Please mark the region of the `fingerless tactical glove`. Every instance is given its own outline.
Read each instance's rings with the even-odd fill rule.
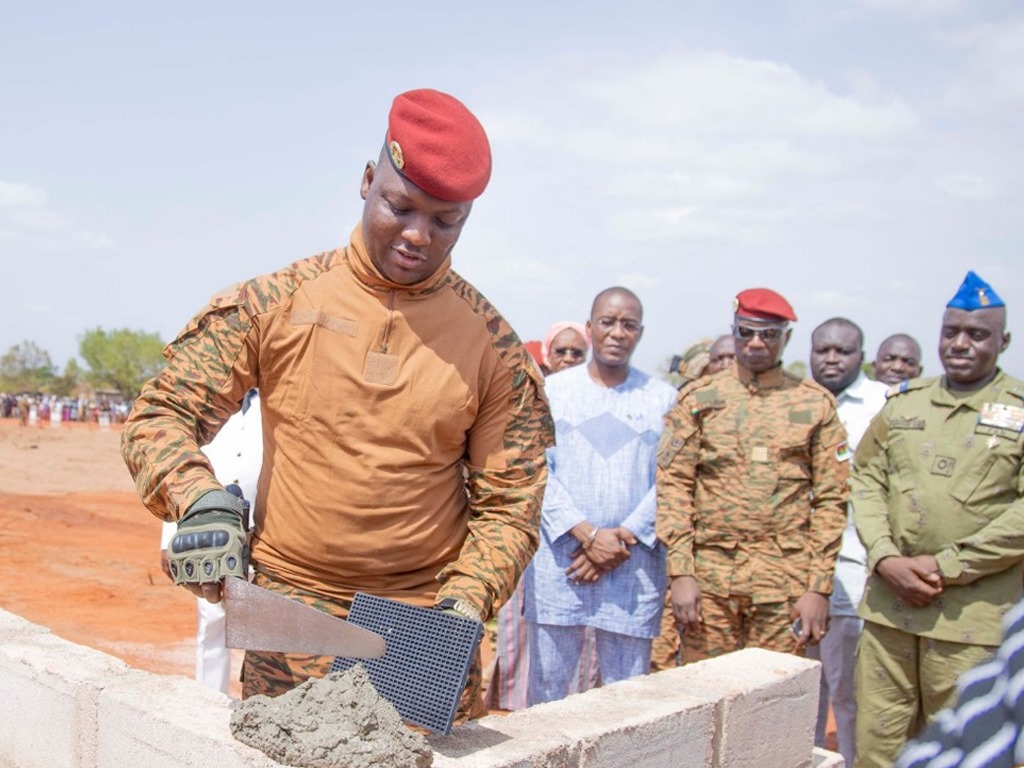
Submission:
[[[247,577],[249,555],[248,540],[243,523],[245,507],[242,499],[226,491],[213,490],[206,493],[190,506],[178,523],[178,528],[168,547],[168,558],[172,576],[176,584],[202,584],[218,582],[227,576]]]

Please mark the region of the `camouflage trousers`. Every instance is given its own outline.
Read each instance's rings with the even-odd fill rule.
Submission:
[[[651,671],[654,672],[677,667],[681,664],[681,653],[682,637],[679,629],[676,624],[671,599],[671,590],[668,590],[662,616],[661,626],[659,636],[653,640],[651,655]]]
[[[683,662],[688,663],[718,656],[737,650],[756,647],[774,651],[803,655],[803,650],[797,651],[797,641],[791,630],[792,622],[791,613],[795,600],[776,603],[754,603],[750,597],[735,595],[726,597],[704,594],[702,598],[702,610],[703,624],[702,631],[695,633],[683,632]]]
[[[875,623],[865,621],[858,646],[855,678],[857,714],[856,723],[856,756],[854,765],[860,768],[890,768],[906,742],[920,731],[926,721],[954,700],[957,681],[960,675],[992,657],[997,647],[966,644],[921,637]]]
[[[243,699],[258,694],[274,697],[286,693],[311,678],[321,678],[329,673],[334,657],[257,651],[245,651],[241,674]],[[349,601],[331,600],[274,579],[266,574],[257,572],[254,581],[257,585],[339,618],[346,618],[351,605]],[[466,688],[461,697],[455,720],[456,724],[486,715],[481,694],[482,670],[480,651],[478,647],[469,671]]]

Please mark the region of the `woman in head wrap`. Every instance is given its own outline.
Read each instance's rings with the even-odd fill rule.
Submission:
[[[585,362],[590,345],[585,326],[581,323],[570,321],[560,321],[553,324],[549,329],[541,348],[543,364],[550,374]]]

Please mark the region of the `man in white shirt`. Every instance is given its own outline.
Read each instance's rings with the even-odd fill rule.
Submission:
[[[857,615],[857,608],[864,590],[867,574],[867,556],[848,511],[848,520],[836,566],[834,587],[830,600],[830,628],[817,649],[810,647],[808,655],[820,654],[822,672],[816,740],[819,747],[823,744],[830,701],[836,723],[839,749],[849,767],[854,764],[856,706],[854,696],[854,676],[856,649],[863,622]],[[848,455],[852,455],[860,439],[885,402],[886,384],[868,379],[863,372],[863,331],[851,320],[836,317],[825,321],[813,331],[811,339],[810,369],[813,379],[836,397],[838,415],[848,435]]]
[[[227,421],[212,442],[201,449],[210,462],[218,481],[225,485],[235,484],[241,489],[243,496],[250,504],[250,521],[255,511],[254,505],[262,462],[262,423],[258,391],[253,389],[243,398],[242,409]],[[231,659],[225,636],[225,615],[223,603],[213,603],[198,597],[197,602],[198,615],[196,641],[196,680],[227,694],[229,690]],[[165,573],[171,578],[167,557],[167,546],[177,530],[177,524],[164,522],[162,530],[161,543],[161,564]]]

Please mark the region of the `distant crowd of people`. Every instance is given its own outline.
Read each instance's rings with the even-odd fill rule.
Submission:
[[[14,394],[0,391],[0,418],[18,418],[22,425],[37,424],[49,425],[55,421],[66,422],[89,422],[96,423],[105,418],[111,423],[124,422],[131,405],[123,400],[110,400],[106,398],[95,400],[82,397],[72,397],[35,393]]]

